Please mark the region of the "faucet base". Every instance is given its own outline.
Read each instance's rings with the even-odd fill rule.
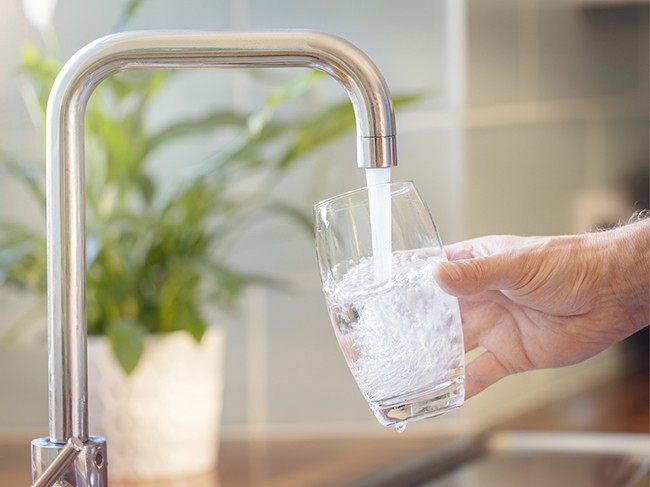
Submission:
[[[58,479],[59,483],[55,485],[81,487],[89,486],[96,487],[104,487],[108,486],[107,477],[107,444],[104,438],[96,436],[90,436],[88,440],[83,444],[83,448],[76,457],[73,462]],[[31,444],[32,460],[32,482],[36,482],[41,478],[45,471],[66,446],[66,444],[55,443],[51,442],[49,436],[33,440]]]

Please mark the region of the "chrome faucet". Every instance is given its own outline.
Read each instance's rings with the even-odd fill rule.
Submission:
[[[364,53],[343,39],[322,33],[290,30],[286,31],[244,32],[147,31],[119,33],[98,39],[76,53],[65,65],[54,83],[47,107],[46,138],[47,184],[47,232],[49,436],[32,440],[32,486],[49,487],[53,485],[102,487],[107,485],[107,460],[106,439],[88,434],[87,390],[85,217],[84,168],[84,119],[86,106],[92,92],[101,81],[121,71],[138,69],[237,68],[305,67],[324,71],[344,86],[353,105],[357,132],[357,165],[363,168],[384,168],[396,165],[394,115],[390,93],[380,72]]]

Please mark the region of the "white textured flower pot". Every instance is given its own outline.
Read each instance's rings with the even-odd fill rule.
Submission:
[[[180,332],[148,336],[146,340],[144,354],[134,372],[128,376],[122,371],[113,355],[109,342],[103,337],[88,337],[88,354],[89,433],[107,438],[109,476],[118,479],[149,479],[185,476],[213,470],[217,464],[222,397],[225,331],[220,328],[210,326],[199,345],[188,333]]]

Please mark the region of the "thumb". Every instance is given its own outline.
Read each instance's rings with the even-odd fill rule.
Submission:
[[[439,262],[434,277],[445,292],[457,296],[472,294],[488,290],[513,290],[519,288],[522,282],[524,282],[525,268],[518,259],[501,254],[495,256]]]

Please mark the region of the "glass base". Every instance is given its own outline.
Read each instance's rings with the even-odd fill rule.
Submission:
[[[392,398],[379,402],[371,403],[371,407],[376,417],[382,425],[396,427],[414,421],[436,416],[460,407],[464,401],[464,374],[452,379],[420,391]]]

